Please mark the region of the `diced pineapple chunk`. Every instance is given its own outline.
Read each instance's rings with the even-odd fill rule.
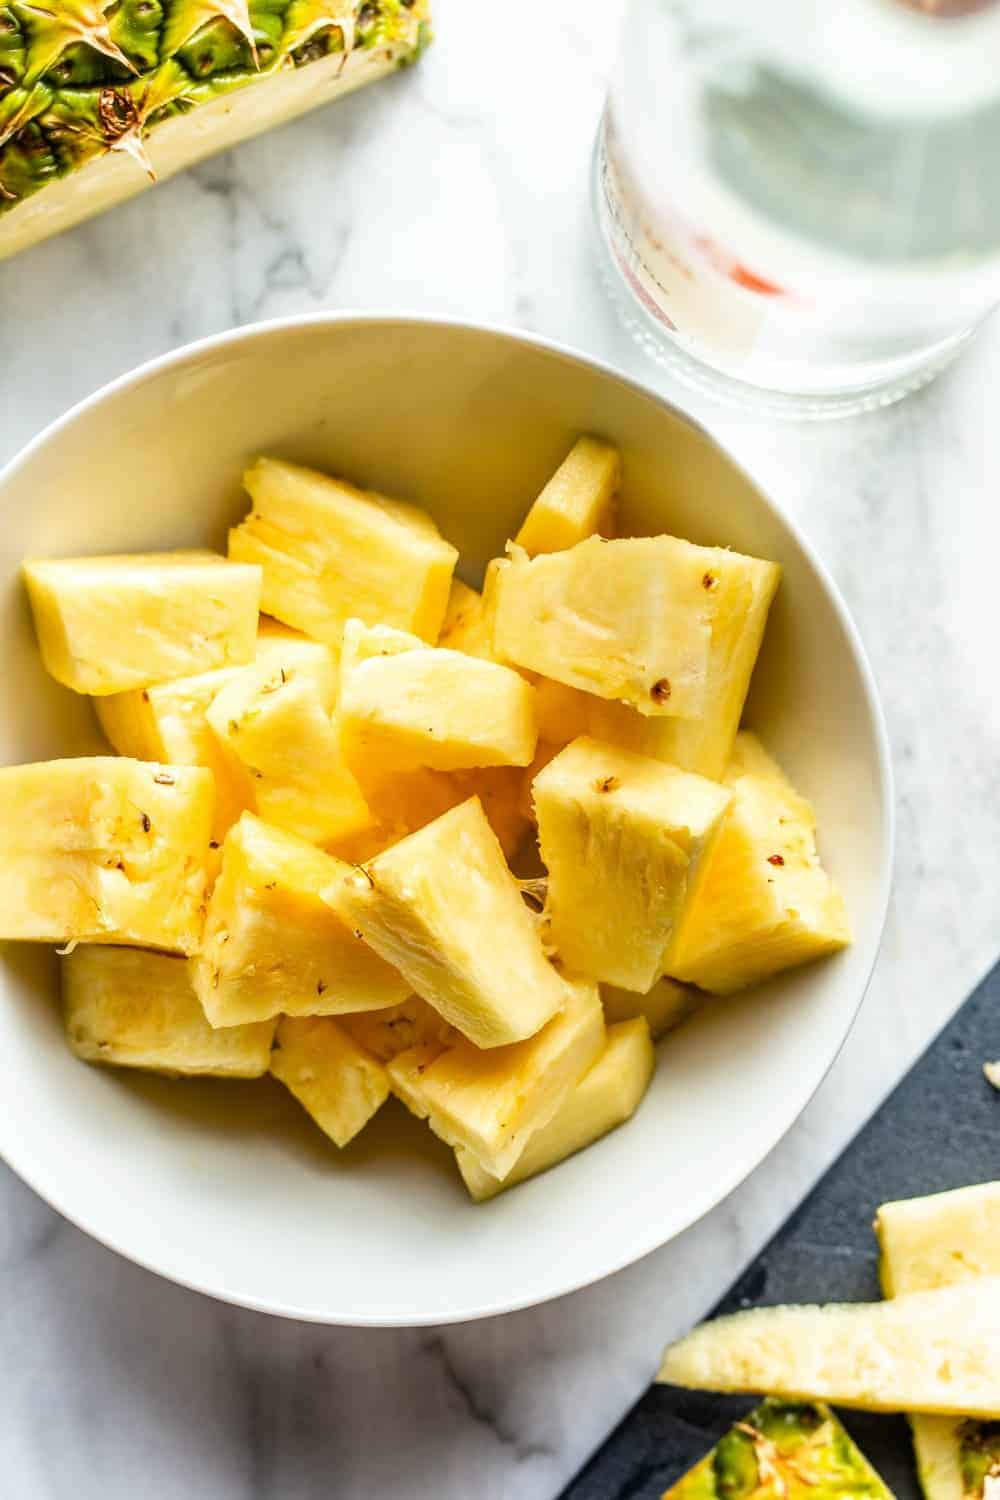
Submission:
[[[700,1327],[666,1350],[659,1379],[686,1388],[816,1399],[865,1410],[919,1412],[996,1417],[1000,1384],[1000,1278],[983,1278],[950,1287],[907,1294],[882,1303],[762,1308],[718,1318]]]
[[[851,938],[842,897],[820,865],[815,839],[815,820],[811,807],[796,792],[753,735],[743,731],[737,738],[735,754],[724,781],[733,791],[733,802],[698,896],[668,964],[670,974],[715,993],[725,994],[759,981],[779,971],[843,947]]]
[[[223,848],[222,868],[209,904],[201,952],[192,964],[193,983],[212,1026],[230,1026],[278,1015],[335,1015],[396,1005],[410,993],[408,983],[341,921],[320,896],[327,886],[348,874],[350,867],[297,838],[268,825],[246,812],[228,835]]]
[[[65,1027],[71,1049],[84,1060],[175,1074],[253,1078],[268,1072],[275,1021],[216,1029],[210,1026],[192,987],[186,959],[133,948],[80,945],[62,960],[62,983]]]
[[[757,633],[755,585],[759,571],[773,566],[722,549],[706,548],[666,535],[608,541],[594,536],[569,549],[529,560],[515,549],[511,559],[495,568],[493,640],[495,657],[603,698],[624,701],[644,715],[696,719],[706,714],[713,685],[712,641],[716,627],[726,621],[736,639],[743,628]]]
[[[360,1046],[383,1063],[388,1063],[401,1053],[417,1047],[438,1052],[459,1040],[459,1034],[445,1022],[437,1011],[416,995],[411,995],[399,1005],[376,1011],[346,1015],[339,1018],[339,1024]]]
[[[632,1117],[647,1089],[655,1067],[655,1055],[647,1023],[642,1017],[621,1022],[608,1029],[603,1050],[549,1121],[531,1136],[511,1170],[501,1181],[480,1166],[476,1157],[464,1147],[456,1150],[457,1164],[471,1196],[480,1202],[505,1189],[542,1172],[588,1146]]]
[[[499,1179],[509,1173],[534,1132],[547,1124],[604,1047],[605,1030],[597,987],[586,981],[562,981],[565,1009],[529,1040],[485,1051],[463,1039],[435,1057],[433,1048],[422,1047],[399,1055],[387,1065],[393,1088],[413,1112],[427,1120],[433,1130],[450,1145],[468,1150],[483,1169]]]
[[[338,715],[344,752],[352,766],[403,772],[423,766],[446,771],[497,765],[527,766],[534,755],[537,736],[533,689],[512,669],[459,652],[425,645],[418,637],[384,627],[369,627],[354,619],[345,625]]]
[[[516,537],[516,542],[531,556],[566,549],[596,533],[609,537],[614,535],[614,509],[621,473],[620,455],[615,448],[595,438],[586,436],[579,438],[531,507]]]
[[[730,793],[705,779],[598,741],[581,737],[556,756],[534,780],[534,797],[542,859],[549,873],[546,909],[554,948],[567,968],[640,993],[650,990],[669,965],[673,945],[697,896],[706,864],[730,801]]]
[[[697,990],[665,977],[659,980],[646,994],[635,993],[612,985],[601,985],[601,993],[606,1021],[610,1025],[638,1017],[644,1017],[654,1041],[660,1040],[697,1010],[704,998]]]
[[[281,653],[283,664],[270,657],[238,673],[217,695],[206,712],[209,725],[221,742],[245,765],[252,780],[256,809],[267,821],[321,845],[365,830],[375,821],[358,784],[343,757],[339,729],[331,715],[337,687],[331,674]]]
[[[431,519],[417,508],[357,489],[345,482],[287,463],[260,457],[243,478],[254,505],[248,517],[230,533],[229,554],[234,558],[263,566],[262,609],[335,648],[339,646],[345,621],[354,616],[372,624],[381,622],[409,630],[429,641],[437,640],[445,614],[457,551],[440,537]]]
[[[4,768],[0,777],[0,939],[57,942],[76,941],[135,944],[188,953],[198,948],[203,922],[208,844],[213,816],[214,788],[211,774],[203,768],[169,767],[122,758],[95,757],[63,760]]]
[[[171,553],[29,561],[23,567],[44,664],[55,679],[76,692],[103,695],[254,659],[262,571],[256,566],[238,565],[207,550]]]
[[[534,1035],[566,1002],[566,986],[544,955],[539,934],[477,798],[471,798],[377,856],[368,867],[331,884],[324,896],[348,926],[359,930],[374,949],[404,974],[412,988],[478,1047],[495,1048]]]
[[[439,646],[487,659],[492,658],[491,625],[485,613],[482,594],[455,578],[452,583],[447,610],[438,642]]]
[[[284,1017],[279,1021],[271,1063],[271,1073],[291,1091],[324,1133],[340,1148],[348,1144],[375,1114],[389,1095],[389,1082],[385,1067],[347,1034],[337,1021],[321,1016],[299,1019]]]

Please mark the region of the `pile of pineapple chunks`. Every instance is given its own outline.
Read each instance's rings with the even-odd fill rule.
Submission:
[[[229,536],[228,558],[202,551],[26,562],[24,570],[44,665],[64,687],[90,696],[113,755],[0,769],[0,828],[7,852],[0,878],[0,938],[62,944],[65,1023],[70,1046],[82,1059],[180,1074],[279,1078],[338,1147],[348,1143],[393,1093],[450,1145],[468,1190],[477,1201],[554,1164],[632,1116],[654,1072],[653,1041],[689,1011],[700,993],[726,994],[848,942],[844,904],[818,861],[813,814],[754,736],[737,728],[780,571],[776,564],[667,536],[617,537],[615,523],[621,457],[608,443],[581,437],[530,509],[515,541],[487,569],[482,593],[453,577],[458,555],[423,510],[280,460],[259,458],[244,477],[253,508]],[[536,841],[545,877],[519,882],[510,867]]]

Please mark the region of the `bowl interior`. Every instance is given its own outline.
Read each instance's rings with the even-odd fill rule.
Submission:
[[[785,569],[747,715],[818,809],[823,857],[844,890],[857,936],[850,951],[732,1001],[716,1003],[667,1042],[650,1092],[633,1124],[551,1173],[479,1208],[469,1203],[444,1147],[390,1104],[351,1148],[337,1154],[277,1084],[181,1083],[84,1066],[68,1054],[59,1027],[56,959],[47,951],[14,945],[0,951],[0,1037],[5,1097],[0,1144],[11,1165],[60,1210],[95,1236],[152,1269],[212,1294],[269,1310],[322,1321],[396,1324],[476,1317],[560,1294],[623,1265],[684,1229],[751,1171],[795,1119],[837,1053],[863,994],[883,922],[889,855],[886,771],[879,710],[851,628],[825,579],[784,520],[708,437],[657,399],[607,371],[555,349],[489,331],[400,320],[356,319],[268,327],[199,347],[104,393],[47,434],[0,478],[0,625],[6,672],[0,678],[0,763],[11,763],[102,749],[87,703],[51,683],[40,665],[17,570],[23,557],[224,543],[225,529],[246,507],[238,481],[243,463],[260,450],[314,464],[426,506],[462,553],[462,573],[474,582],[579,432],[592,429],[621,445],[625,458],[623,530],[667,531],[779,560]]]

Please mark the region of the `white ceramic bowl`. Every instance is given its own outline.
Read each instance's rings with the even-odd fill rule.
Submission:
[[[23,557],[224,543],[226,526],[245,509],[240,467],[259,450],[307,462],[426,506],[462,553],[464,572],[475,581],[580,430],[602,432],[624,451],[623,530],[674,533],[780,560],[785,572],[753,686],[749,717],[818,809],[824,858],[845,892],[857,938],[852,949],[740,999],[714,1005],[665,1044],[653,1085],[635,1121],[578,1157],[484,1206],[471,1205],[442,1145],[389,1105],[350,1149],[338,1155],[279,1085],[172,1081],[87,1066],[70,1056],[60,1032],[56,960],[48,949],[10,945],[0,955],[1,1150],[12,1167],[55,1208],[106,1245],[171,1279],[240,1305],[322,1322],[395,1325],[469,1319],[532,1304],[590,1283],[668,1241],[729,1193],[786,1133],[828,1070],[858,1010],[875,957],[887,902],[891,857],[891,796],[885,732],[874,685],[857,636],[833,584],[790,523],[701,429],[668,404],[618,374],[557,347],[521,335],[403,318],[323,317],[253,327],[176,352],[108,387],[50,428],[0,475],[0,764],[100,750],[87,702],[60,688],[42,671],[17,570]]]

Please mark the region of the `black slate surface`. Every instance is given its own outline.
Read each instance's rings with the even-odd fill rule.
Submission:
[[[718,1304],[716,1314],[747,1307],[796,1302],[871,1300],[879,1296],[875,1242],[870,1225],[881,1202],[1000,1178],[1000,1095],[984,1080],[982,1063],[1000,1056],[1000,968],[998,964],[786,1223]],[[709,1449],[730,1424],[753,1406],[752,1401],[652,1386],[566,1491],[560,1500],[654,1500]],[[899,1500],[919,1500],[905,1419],[844,1411],[844,1422]]]

